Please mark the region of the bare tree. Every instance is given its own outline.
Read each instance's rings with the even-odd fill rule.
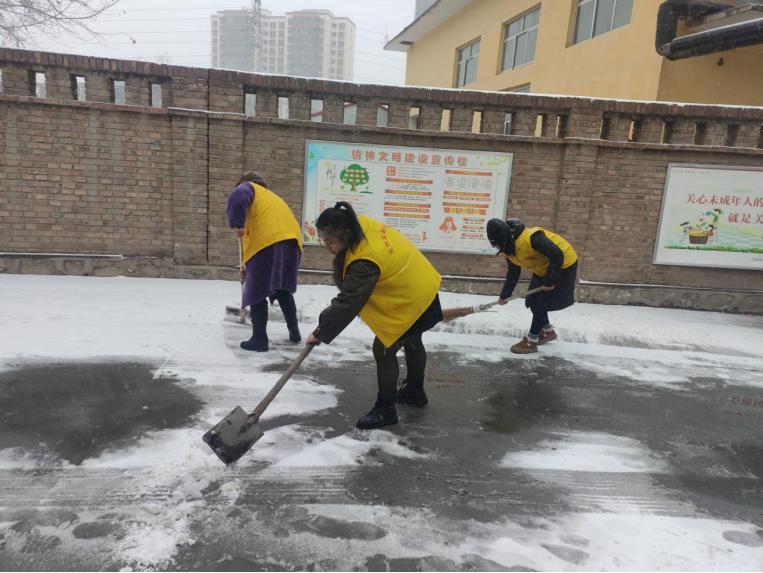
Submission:
[[[88,22],[116,4],[120,0],[0,0],[0,43],[5,44],[14,44],[21,47],[29,39],[32,32],[39,31],[52,33],[57,32],[65,32],[77,34],[97,35],[90,27]]]

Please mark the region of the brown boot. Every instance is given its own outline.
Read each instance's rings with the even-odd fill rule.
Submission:
[[[556,340],[558,337],[554,329],[550,329],[548,330],[541,330],[540,336],[538,344],[542,345],[543,344]]]
[[[511,348],[511,352],[519,354],[525,354],[534,353],[538,351],[538,343],[530,340],[525,336],[522,340],[515,344]]]

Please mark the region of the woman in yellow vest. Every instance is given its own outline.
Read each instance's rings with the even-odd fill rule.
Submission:
[[[423,387],[427,355],[422,340],[422,334],[443,319],[438,293],[441,276],[416,247],[397,230],[369,217],[356,215],[350,204],[340,201],[332,208],[326,209],[315,222],[321,242],[334,256],[334,278],[340,292],[320,315],[318,329],[307,338],[307,344],[329,343],[359,314],[376,336],[373,343],[373,352],[377,365],[378,391],[376,403],[368,414],[357,421],[357,428],[370,429],[397,423],[395,401],[423,408],[429,402]],[[396,353],[404,348],[407,376],[398,386],[399,367]]]
[[[508,269],[505,282],[499,297],[499,304],[506,304],[517,283],[523,268],[530,269],[533,274],[528,289],[542,287],[545,291],[526,296],[525,305],[532,310],[533,317],[529,333],[510,348],[513,353],[524,354],[537,352],[538,346],[555,340],[558,336],[549,321],[548,312],[564,309],[574,304],[574,296],[577,266],[577,255],[569,242],[559,235],[540,227],[526,228],[520,219],[491,219],[487,224],[487,235],[491,245],[507,258]]]
[[[300,226],[290,209],[283,199],[268,189],[267,183],[257,172],[252,171],[242,176],[228,199],[227,212],[228,221],[236,236],[242,238],[243,258],[245,265],[244,291],[241,305],[250,307],[253,329],[252,337],[239,345],[246,350],[263,352],[269,350],[269,340],[267,335],[268,299],[278,301],[285,318],[291,342],[297,343],[301,340],[293,294],[296,290],[302,249]]]

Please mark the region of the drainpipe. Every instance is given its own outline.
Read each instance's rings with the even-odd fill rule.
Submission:
[[[728,5],[710,1],[668,0],[660,5],[658,10],[655,43],[657,52],[671,60],[693,57],[763,43],[763,17],[696,33],[676,39],[679,17],[695,17],[727,9]]]
[[[685,13],[685,6],[678,6],[676,2],[665,1],[658,8],[655,42],[657,53],[666,57],[669,52],[669,44],[676,37],[678,25],[679,17]]]

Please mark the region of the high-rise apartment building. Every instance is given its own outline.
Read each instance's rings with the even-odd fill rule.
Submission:
[[[263,73],[282,74],[287,74],[288,24],[288,20],[286,16],[274,16],[268,11],[262,10],[262,39],[260,45],[262,55],[258,71]]]
[[[355,24],[348,18],[336,17],[328,10],[303,10],[290,12],[283,16],[277,16],[266,10],[262,10],[261,23],[262,33],[259,44],[255,37],[255,19],[251,10],[225,10],[212,17],[212,67],[343,80],[353,80],[355,30]],[[258,44],[261,51],[259,64],[255,70],[255,54]]]
[[[289,24],[289,37],[287,70],[289,75],[307,76],[332,79],[353,80],[353,63],[355,35],[355,25],[350,19],[335,17],[329,10],[302,10],[286,14]]]
[[[211,16],[211,67],[232,69],[246,71],[254,71],[255,48],[254,21],[252,10],[241,9],[220,11]]]

